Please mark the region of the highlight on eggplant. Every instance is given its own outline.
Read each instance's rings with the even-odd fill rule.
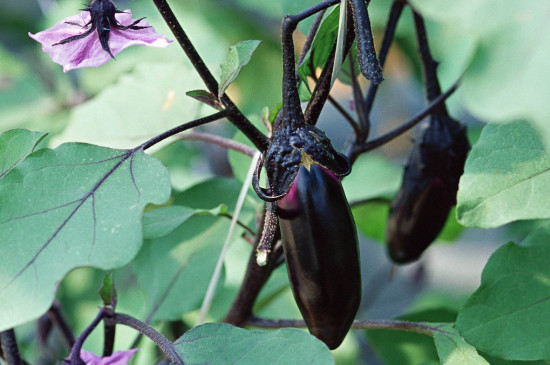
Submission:
[[[289,279],[296,302],[311,334],[323,341],[331,349],[335,349],[342,343],[352,324],[359,307],[361,299],[361,272],[359,258],[357,234],[354,221],[339,178],[329,170],[317,164],[301,165],[287,194],[277,202],[280,224]]]
[[[456,197],[460,177],[463,173],[465,162],[470,145],[467,139],[465,127],[445,114],[434,114],[420,139],[415,142],[404,172],[402,185],[391,205],[386,230],[386,238],[390,258],[396,263],[401,264],[409,263],[418,259],[426,249],[438,236],[445,224],[451,209],[456,203]]]

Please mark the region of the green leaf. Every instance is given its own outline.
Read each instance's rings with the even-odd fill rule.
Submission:
[[[128,151],[103,148],[97,146],[75,143],[62,145],[56,149],[41,149],[30,155],[0,181],[0,257],[7,258],[0,268],[0,330],[11,328],[36,318],[46,311],[52,302],[56,284],[70,271],[78,267],[90,266],[108,270],[125,265],[135,256],[142,243],[142,231],[141,222],[144,206],[149,203],[161,204],[169,198],[170,185],[167,171],[158,161],[143,153],[141,149]]]
[[[509,243],[498,249],[490,258],[483,272],[480,286],[465,303],[457,318],[456,327],[465,339],[479,350],[500,358],[512,360],[529,360],[550,359],[550,323],[546,319],[550,314],[550,267],[548,263],[550,259],[550,247],[547,243],[550,237],[547,233],[543,240],[534,246],[524,247]]]
[[[528,124],[523,121],[506,124],[489,124],[483,130],[479,140],[473,147],[467,160],[464,173],[459,185],[457,213],[459,221],[465,226],[486,228],[495,227],[520,219],[550,218],[550,190],[550,157],[546,151],[536,131]]]
[[[210,106],[215,109],[220,111],[224,109],[223,105],[220,102],[216,97],[215,95],[208,91],[204,90],[192,90],[194,91],[190,91],[186,92],[186,95],[191,97],[205,104]]]
[[[179,320],[185,313],[198,309],[205,294],[230,224],[229,220],[208,216],[197,216],[189,219],[172,232],[164,237],[146,241],[134,263],[135,272],[147,303],[147,316],[157,320]]]
[[[186,364],[204,364],[209,363],[222,364],[279,364],[283,365],[298,364],[313,364],[317,365],[328,364],[334,364],[334,359],[326,346],[314,337],[302,330],[289,328],[266,332],[249,331],[226,324],[204,324],[187,332],[174,343],[177,352]]]
[[[105,275],[101,286],[98,292],[103,302],[104,306],[109,307],[115,308],[117,301],[117,292],[115,287],[113,275],[110,271],[107,275]]]
[[[261,41],[257,40],[247,40],[245,41],[241,41],[230,47],[224,61],[221,65],[221,74],[219,84],[218,100],[220,99],[229,85],[236,79],[242,68],[248,64],[254,52],[259,45]]]
[[[39,143],[46,137],[47,133],[36,132],[20,129],[15,129],[2,133],[0,136],[0,178],[4,177],[9,171],[26,158],[29,154],[33,152]]]
[[[163,237],[174,230],[183,223],[193,216],[202,215],[210,215],[217,216],[227,212],[227,207],[223,204],[215,208],[209,210],[199,209],[194,209],[187,207],[178,205],[163,207],[146,212],[143,217],[143,230],[145,239],[151,239]]]
[[[475,348],[464,341],[452,324],[447,324],[439,327],[439,331],[433,331],[434,342],[442,365],[490,365],[481,355],[480,357]]]

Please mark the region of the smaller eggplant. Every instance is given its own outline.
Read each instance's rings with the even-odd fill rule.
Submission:
[[[444,226],[451,209],[456,203],[456,197],[460,177],[463,173],[465,162],[470,146],[466,136],[466,129],[460,124],[445,114],[435,114],[420,139],[415,143],[404,172],[402,185],[391,206],[386,231],[386,238],[388,245],[389,256],[395,263],[402,264],[417,260],[428,246],[434,241]]]
[[[291,287],[297,304],[311,334],[321,340],[331,349],[337,348],[342,342],[350,328],[358,310],[361,298],[361,275],[356,228],[345,195],[338,177],[327,169],[316,164],[301,165],[287,194],[277,202],[284,250]]]

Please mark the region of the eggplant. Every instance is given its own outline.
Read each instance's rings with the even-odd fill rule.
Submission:
[[[295,300],[311,334],[321,340],[331,349],[335,349],[341,344],[350,328],[358,310],[361,299],[361,272],[359,258],[357,233],[352,215],[339,179],[334,173],[317,164],[300,166],[287,194],[277,201],[282,238],[289,279]]]
[[[416,141],[404,172],[402,186],[391,205],[386,230],[389,256],[396,264],[404,264],[417,260],[443,229],[451,209],[456,203],[456,197],[460,177],[463,173],[465,162],[470,145],[467,139],[465,127],[445,114],[435,114],[420,139]]]

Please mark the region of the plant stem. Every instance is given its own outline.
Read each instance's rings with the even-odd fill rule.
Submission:
[[[420,322],[412,322],[396,320],[354,320],[351,328],[356,329],[381,330],[396,330],[408,332],[412,332],[426,335],[433,336],[433,332],[449,333],[446,331],[441,330],[439,326],[430,326]],[[246,325],[263,328],[306,328],[305,320],[288,320],[266,319],[252,316],[246,323]]]
[[[458,87],[460,80],[458,80],[444,93],[435,98],[424,110],[397,128],[371,141],[359,145],[355,144],[350,145],[346,154],[350,159],[353,163],[357,157],[362,153],[372,150],[388,142],[397,137],[417,124],[439,107],[439,105],[445,101]]]
[[[213,144],[229,149],[234,150],[241,153],[252,157],[256,151],[256,150],[244,144],[234,141],[230,139],[215,135],[207,133],[195,132],[193,131],[188,133],[180,135],[179,138],[189,140],[194,140],[207,142]]]
[[[87,338],[96,327],[103,318],[105,314],[105,311],[102,307],[96,317],[90,324],[81,334],[76,340],[72,348],[68,358],[70,365],[85,365],[84,361],[81,359],[80,354],[83,344]]]
[[[118,324],[125,325],[134,329],[138,331],[146,336],[152,340],[163,352],[166,356],[172,363],[184,365],[183,361],[177,353],[172,343],[149,325],[132,317],[128,315],[119,313],[115,313],[113,317],[114,321]]]
[[[358,126],[352,116],[344,109],[340,103],[331,96],[329,95],[328,99],[329,101],[333,106],[344,118],[352,128],[356,136],[359,132]]]
[[[414,21],[415,25],[418,48],[423,67],[424,79],[427,100],[430,102],[437,98],[441,94],[441,90],[437,75],[437,63],[433,58],[431,54],[428,42],[427,35],[423,18],[418,13],[413,10]],[[434,111],[434,113],[442,113],[447,114],[445,103],[441,103]]]
[[[182,132],[189,129],[223,118],[227,116],[227,112],[228,111],[224,110],[206,117],[197,119],[183,124],[167,131],[143,143],[135,149],[141,149],[145,150],[162,141],[174,135]]]
[[[369,135],[370,127],[369,112],[365,105],[363,98],[363,93],[359,84],[355,70],[355,64],[351,52],[350,52],[348,56],[350,65],[350,69],[352,85],[353,99],[356,112],[359,122],[358,126],[354,129],[355,135],[355,141],[360,141],[363,135]]]
[[[6,361],[7,365],[23,365],[24,363],[20,356],[14,331],[13,329],[9,329],[4,331],[0,332],[0,341],[3,357]]]
[[[113,318],[114,314],[112,308],[107,307],[105,310],[105,315],[103,323],[104,325],[104,340],[103,357],[106,357],[112,355],[114,347],[115,338],[116,330],[116,324]]]
[[[211,73],[198,53],[171,9],[166,0],[153,0],[154,3],[189,59],[204,82],[209,91],[215,95],[218,95],[218,82]],[[220,101],[221,101],[228,111],[227,118],[251,140],[260,151],[266,151],[269,142],[266,136],[251,123],[240,111],[226,94],[224,93]]]
[[[380,67],[383,69],[387,55],[395,34],[396,27],[404,6],[403,0],[394,0],[390,12],[379,53],[379,59]],[[370,124],[368,116],[372,108],[375,96],[380,85],[372,82],[369,86],[364,103],[364,107],[367,111],[367,117],[364,123]],[[363,130],[365,133],[356,141],[360,143],[367,141],[369,129],[368,125],[363,125]]]

